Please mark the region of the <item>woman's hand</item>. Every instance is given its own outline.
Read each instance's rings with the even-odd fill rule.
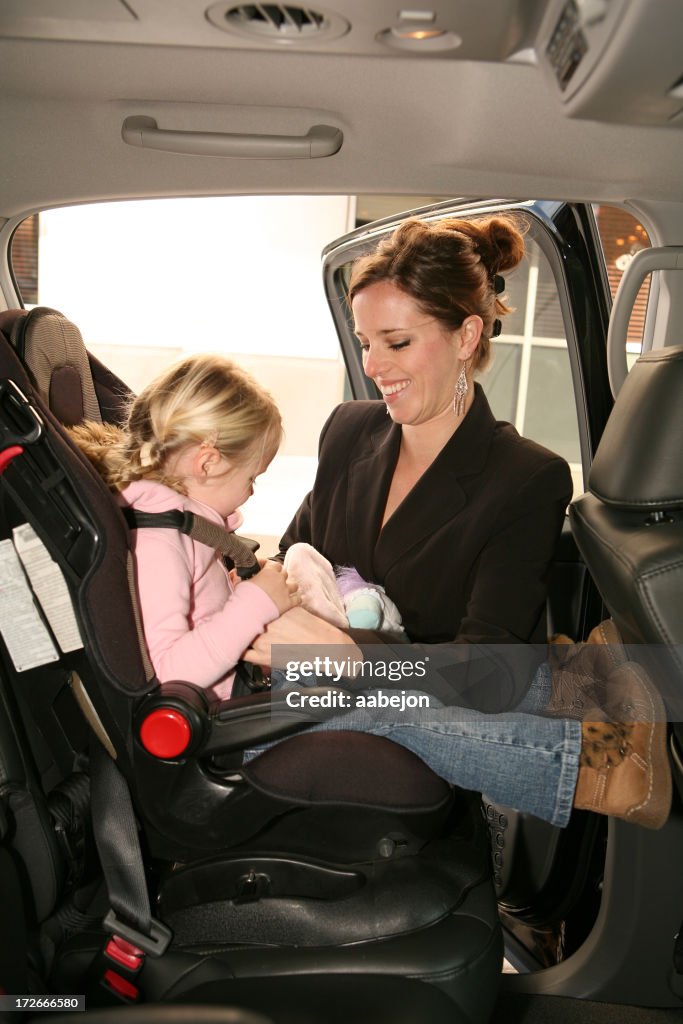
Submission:
[[[350,648],[345,654],[355,660],[362,660],[362,653],[348,634],[307,611],[302,607],[295,607],[267,625],[264,632],[257,637],[243,655],[242,660],[268,668],[272,667],[272,645],[322,646],[326,647],[343,645]]]

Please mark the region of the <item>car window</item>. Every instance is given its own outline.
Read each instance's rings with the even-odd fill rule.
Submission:
[[[503,332],[492,344],[493,354],[490,368],[482,375],[481,382],[497,418],[513,423],[519,432],[564,457],[571,467],[575,495],[583,490],[581,457],[575,399],[564,324],[556,281],[550,262],[533,234],[533,227],[526,238],[526,257],[506,278],[507,301],[514,311],[503,318]]]
[[[396,214],[399,201],[409,207],[411,197],[287,197],[277,196],[163,200],[94,204],[48,211],[27,219],[15,232],[11,250],[12,270],[25,305],[47,305],[61,310],[81,328],[87,347],[137,392],[165,366],[189,352],[212,350],[232,355],[272,391],[283,413],[286,434],[282,449],[245,509],[245,528],[270,552],[314,478],[319,430],[330,410],[351,393],[339,350],[339,344],[320,283],[320,252],[327,243],[373,216]],[[532,219],[526,241],[526,258],[506,279],[508,302],[514,309],[503,321],[503,334],[492,343],[493,358],[481,381],[497,418],[511,422],[522,433],[563,456],[571,467],[575,495],[583,489],[577,417],[565,330],[555,274],[542,245],[542,233]]]
[[[604,204],[597,205],[593,207],[603,252],[604,263],[612,300],[614,300],[621,278],[636,253],[652,245],[645,227],[628,211],[622,208]],[[650,277],[646,277],[638,293],[630,319],[626,343],[627,366],[629,370],[642,351],[646,316],[650,291]]]
[[[264,553],[270,554],[312,482],[316,467],[318,434],[331,409],[345,397],[345,371],[320,279],[320,252],[326,243],[355,225],[355,202],[345,196],[318,197],[275,196],[161,200],[84,205],[47,211],[27,219],[14,234],[11,253],[13,275],[24,304],[56,307],[79,326],[88,349],[136,392],[165,367],[190,352],[217,351],[234,358],[272,392],[284,416],[285,438],[281,450],[245,508],[244,532],[260,539]]]

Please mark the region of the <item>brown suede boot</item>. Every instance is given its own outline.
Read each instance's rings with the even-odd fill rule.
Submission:
[[[574,643],[563,634],[550,638],[549,659],[552,676],[552,695],[545,712],[548,716],[570,718],[579,720],[583,719],[588,708],[595,706],[604,707],[604,692],[605,680],[613,669],[626,662],[627,656],[618,630],[612,619],[607,619],[594,628],[585,643]]]
[[[660,829],[668,818],[672,797],[672,779],[667,747],[667,725],[665,708],[659,693],[642,667],[633,662],[626,662],[611,672],[605,681],[605,701],[601,708],[590,709],[582,726],[582,743],[580,764],[574,800],[574,807],[617,817],[651,829]]]

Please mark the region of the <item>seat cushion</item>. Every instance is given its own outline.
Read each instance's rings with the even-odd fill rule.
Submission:
[[[329,731],[308,733],[281,742],[265,751],[243,768],[242,773],[255,788],[273,795],[284,795],[305,803],[344,803],[409,810],[414,809],[426,810],[450,800],[451,787],[422,762],[415,754],[389,740],[367,734]],[[349,739],[353,738],[353,757],[349,757]]]

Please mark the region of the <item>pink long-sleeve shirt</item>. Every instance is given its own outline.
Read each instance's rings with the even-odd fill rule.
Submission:
[[[133,533],[137,585],[144,633],[153,666],[160,683],[182,679],[207,689],[213,699],[228,699],[232,690],[235,663],[254,638],[279,614],[275,603],[260,587],[246,581],[233,585],[221,560],[213,548],[195,541],[175,529],[141,528]],[[142,480],[129,484],[120,495],[121,503],[145,512],[164,512],[174,509],[189,510],[233,531],[243,521],[239,510],[230,515],[226,523],[215,510],[158,482]]]

